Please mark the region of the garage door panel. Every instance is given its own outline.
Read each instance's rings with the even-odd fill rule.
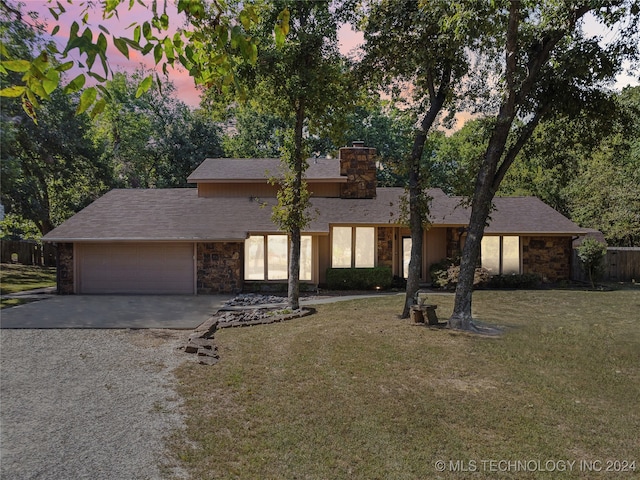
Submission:
[[[194,294],[193,244],[128,244],[108,245],[92,244],[78,245],[79,293],[125,293],[170,294]]]

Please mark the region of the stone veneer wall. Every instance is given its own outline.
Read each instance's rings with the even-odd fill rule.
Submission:
[[[377,265],[386,267],[393,268],[393,247],[394,229],[391,227],[378,227],[377,252]]]
[[[521,237],[523,273],[535,273],[543,277],[544,281],[552,281],[569,280],[571,271],[572,241],[572,237]]]
[[[346,147],[340,149],[340,175],[347,176],[347,184],[341,184],[341,198],[356,199],[370,199],[376,197],[376,166],[375,161],[376,149],[364,147]]]
[[[197,294],[232,294],[240,292],[243,284],[242,263],[243,242],[217,242],[213,243],[197,243]]]
[[[74,258],[73,254],[74,250],[72,243],[59,243],[57,246],[57,290],[58,294],[74,294]]]

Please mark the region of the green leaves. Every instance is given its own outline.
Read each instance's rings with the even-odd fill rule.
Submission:
[[[290,13],[288,9],[285,9],[278,15],[276,24],[274,28],[274,33],[277,47],[280,48],[285,44],[286,36],[289,32]]]
[[[95,102],[97,95],[97,90],[94,86],[89,88],[85,89],[81,95],[79,104],[76,110],[76,115],[79,115],[83,113]]]
[[[0,97],[10,97],[14,98],[19,97],[25,94],[26,88],[25,86],[10,86],[0,90]]]
[[[113,39],[114,46],[128,59],[129,59],[129,50],[128,46],[126,42],[123,38],[115,37]]]
[[[21,73],[26,72],[31,68],[31,62],[24,60],[9,60],[5,61],[2,61],[1,64],[6,70],[8,70]]]
[[[151,87],[153,83],[153,77],[151,76],[146,76],[142,81],[138,87],[137,92],[136,90],[135,98],[138,98],[151,88]]]

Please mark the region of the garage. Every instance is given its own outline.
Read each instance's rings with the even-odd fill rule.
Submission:
[[[75,250],[77,274],[77,293],[90,294],[195,294],[194,247],[193,243],[132,243],[86,244],[78,243]]]

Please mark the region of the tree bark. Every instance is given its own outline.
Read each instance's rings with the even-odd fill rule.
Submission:
[[[433,125],[444,104],[450,88],[452,71],[449,66],[442,71],[438,92],[436,92],[432,76],[429,75],[429,86],[430,106],[420,125],[420,129],[416,133],[411,154],[408,161],[409,173],[409,221],[412,243],[404,306],[401,318],[409,318],[410,308],[419,289],[421,270],[424,232],[424,224],[427,220],[429,209],[426,203],[431,200],[425,198],[426,181],[421,173],[421,160],[428,132]]]
[[[296,120],[294,134],[293,168],[294,178],[292,187],[293,191],[293,203],[291,207],[294,218],[289,227],[290,246],[288,276],[288,307],[293,310],[297,310],[300,308],[299,303],[301,235],[301,225],[303,221],[304,213],[304,205],[301,206],[303,181],[302,179],[304,167],[304,163],[302,143],[303,139],[303,130],[305,114],[305,104],[304,99],[299,99],[298,105],[296,111]]]

